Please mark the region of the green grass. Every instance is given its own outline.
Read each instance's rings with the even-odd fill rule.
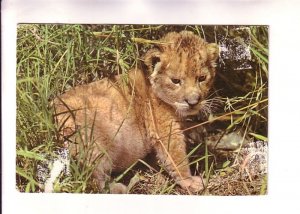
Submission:
[[[53,110],[49,104],[55,96],[74,86],[88,83],[117,74],[122,74],[125,82],[128,70],[138,64],[143,54],[158,39],[166,33],[172,31],[190,30],[204,38],[209,42],[218,42],[218,35],[228,36],[233,39],[240,38],[239,31],[235,31],[233,26],[167,26],[159,25],[155,26],[143,25],[68,25],[46,24],[19,24],[17,31],[17,128],[16,188],[22,192],[36,192],[42,190],[36,179],[36,166],[46,157],[55,157],[54,151],[58,146],[57,128],[53,120]],[[263,140],[267,139],[268,102],[260,102],[268,98],[268,28],[263,26],[252,26],[248,32],[251,41],[252,69],[239,71],[235,71],[229,61],[225,70],[219,67],[216,82],[216,91],[226,102],[224,110],[219,112],[216,116],[229,115],[220,119],[223,131],[228,132],[238,129],[242,129],[246,136]],[[90,174],[98,161],[90,161],[89,164],[83,165],[78,161],[72,159],[70,168],[72,176],[60,180],[56,186],[56,192],[83,192],[94,193],[98,191]],[[204,174],[207,184],[215,166],[209,151],[204,150],[203,156],[194,158],[193,165],[196,171]],[[154,186],[152,190],[146,191],[150,194],[179,194],[172,180],[168,180],[165,186]],[[143,173],[134,167],[116,179],[122,181],[127,174],[136,175],[135,179],[139,179],[138,183],[143,183],[143,177],[151,178],[149,171]],[[81,160],[89,160],[89,148],[82,149]],[[196,156],[199,146],[195,145],[189,154],[189,158]],[[158,174],[163,174],[161,169]],[[131,183],[137,183],[133,179]],[[86,140],[82,139],[83,145]]]

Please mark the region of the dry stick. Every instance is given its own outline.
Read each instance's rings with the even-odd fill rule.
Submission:
[[[185,180],[184,179],[182,176],[175,163],[168,151],[166,147],[165,147],[163,143],[160,139],[161,139],[158,134],[158,132],[156,124],[154,120],[153,112],[152,111],[151,104],[152,103],[148,102],[151,118],[154,128],[155,128],[155,132],[157,140],[159,141],[161,145],[171,162],[175,169],[179,175],[181,180]],[[188,188],[189,187],[185,187],[189,195],[191,195],[191,193]]]
[[[173,44],[172,42],[163,42],[159,40],[149,40],[141,38],[133,37],[135,38],[131,38],[132,41],[137,43],[150,44],[164,45]]]
[[[157,140],[160,140],[164,138],[169,137],[169,135],[172,135],[184,132],[201,126],[212,122],[220,119],[224,117],[226,117],[235,113],[242,110],[252,107],[261,103],[263,103],[269,100],[268,99],[268,98],[265,99],[260,101],[247,106],[241,108],[236,110],[220,116],[204,122],[190,127],[179,131],[177,131],[162,137]]]
[[[102,37],[106,38],[111,37],[113,38],[117,36],[113,36],[111,35],[115,32],[111,31],[101,32],[93,31],[92,34],[96,37]],[[122,31],[129,32],[136,31],[140,31],[150,29],[157,30],[163,26],[161,25],[160,25],[156,27],[152,27],[136,28],[124,30]]]

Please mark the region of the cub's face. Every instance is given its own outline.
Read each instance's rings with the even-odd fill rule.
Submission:
[[[185,31],[180,33],[170,33],[160,40],[161,43],[157,49],[153,49],[147,52],[145,56],[145,63],[147,66],[150,74],[149,78],[152,89],[156,96],[166,103],[172,106],[181,117],[198,114],[206,104],[206,98],[211,88],[215,75],[215,66],[218,55],[218,46],[212,43],[208,44],[202,39],[191,32]]]

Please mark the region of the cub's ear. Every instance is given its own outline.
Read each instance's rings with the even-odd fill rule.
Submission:
[[[151,49],[145,54],[144,58],[144,62],[147,68],[148,73],[151,75],[153,72],[156,64],[160,62],[161,60],[161,53],[158,49],[154,48],[155,49]]]
[[[208,45],[207,43],[207,48],[208,58],[210,62],[213,67],[216,67],[216,61],[219,55],[219,46],[215,43],[209,43]]]

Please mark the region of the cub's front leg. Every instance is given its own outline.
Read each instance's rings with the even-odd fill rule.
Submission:
[[[171,135],[172,136],[168,137],[156,140],[159,141],[155,143],[155,148],[157,155],[158,159],[162,162],[167,171],[183,189],[187,189],[192,192],[197,192],[203,189],[203,184],[201,176],[192,176],[190,170],[188,158],[186,152],[186,146],[185,142],[184,135],[180,133]],[[161,136],[166,136],[165,134]]]

